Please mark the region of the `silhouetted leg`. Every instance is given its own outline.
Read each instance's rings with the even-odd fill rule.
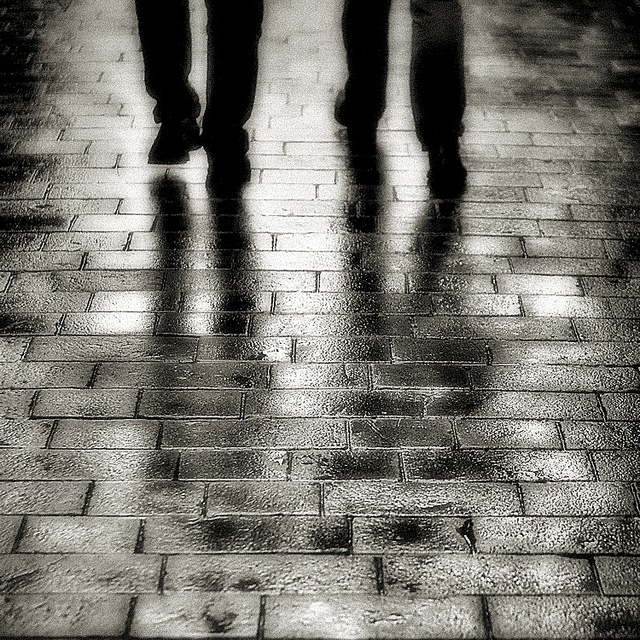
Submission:
[[[462,133],[462,120],[466,103],[464,75],[464,34],[461,8],[458,0],[411,0],[412,30],[411,81],[411,101],[417,135],[424,150],[428,151],[430,164],[429,183],[433,195],[437,197],[457,197],[465,189],[466,171],[459,155],[459,137]]]
[[[248,149],[248,135],[244,127],[252,112],[256,91],[258,68],[258,47],[263,16],[263,0],[206,0],[208,11],[208,53],[207,104],[203,121],[203,143],[209,159],[208,187],[221,197],[235,196],[238,190],[250,178],[250,166],[246,153]]]
[[[242,141],[243,153],[247,150],[247,138],[243,128],[251,114],[255,98],[258,68],[258,46],[263,15],[263,0],[207,0],[208,14],[208,61],[207,104],[203,121],[203,139],[206,147],[224,146]]]
[[[388,71],[388,32],[390,0],[345,0],[342,18],[342,30],[347,59],[348,75],[344,91],[344,95],[336,106],[336,119],[342,124],[348,127],[353,125],[376,126],[386,106],[386,86]]]
[[[464,31],[460,5],[457,0],[411,0],[412,31],[411,82],[411,99],[417,135],[426,150],[430,140],[441,135],[454,134],[458,137],[462,132],[462,119],[466,103],[465,92],[463,55],[464,51]]]
[[[191,39],[188,0],[136,0],[136,10],[145,71],[145,85],[150,96],[155,99],[154,118],[158,122],[174,119],[196,118],[200,112],[200,105],[197,95],[188,80],[191,69]]]

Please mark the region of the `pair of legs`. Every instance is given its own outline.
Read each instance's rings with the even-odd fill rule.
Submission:
[[[412,36],[411,47],[410,92],[412,109],[417,136],[424,150],[429,152],[432,167],[431,178],[439,174],[464,180],[464,170],[458,156],[458,138],[462,132],[462,120],[466,103],[463,60],[464,38],[461,8],[458,0],[411,0]],[[388,31],[391,0],[345,0],[342,22],[343,36],[347,55],[348,77],[341,102],[337,105],[336,118],[350,130],[350,137],[356,140],[372,136],[386,106],[386,87],[388,71]],[[447,165],[443,174],[443,164]]]
[[[206,106],[203,118],[202,141],[206,149],[214,154],[240,150],[243,156],[249,146],[244,126],[251,114],[255,96],[258,65],[258,45],[263,15],[263,0],[206,0],[208,44]],[[187,122],[193,124],[201,111],[200,99],[189,82],[192,60],[189,0],[136,0],[136,9],[145,70],[145,83],[147,91],[156,102],[154,117],[164,128]]]

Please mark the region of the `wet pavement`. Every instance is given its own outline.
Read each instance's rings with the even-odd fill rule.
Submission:
[[[338,1],[268,0],[265,19],[257,102],[250,124],[252,178],[239,199],[217,199],[205,189],[206,157],[200,150],[182,167],[148,166],[145,157],[156,132],[144,88],[133,3],[128,0],[6,0],[1,7],[0,162],[0,636],[10,637],[338,639],[463,638],[628,638],[640,636],[640,222],[640,6],[633,0],[464,0],[468,105],[462,151],[469,174],[467,191],[457,201],[433,201],[426,186],[428,165],[413,132],[408,90],[409,14],[406,0],[393,4],[389,101],[379,132],[381,185],[358,185],[349,166],[344,130],[333,121],[333,102],[345,76]],[[193,83],[204,89],[204,7],[194,2],[195,48]]]

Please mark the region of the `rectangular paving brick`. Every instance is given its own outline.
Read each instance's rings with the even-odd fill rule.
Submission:
[[[567,480],[592,480],[593,475],[586,456],[583,452],[520,450],[476,450],[448,451],[419,451],[402,453],[407,477],[411,480],[429,480],[488,481],[492,482],[516,481],[545,482]]]
[[[352,595],[348,597],[310,596],[284,596],[268,598],[265,619],[265,639],[274,640],[295,637],[306,640],[317,639],[329,640],[338,637],[347,637],[357,640],[364,640],[374,637],[384,640],[431,638],[483,638],[485,633],[479,598],[448,598],[440,599],[383,597]]]
[[[462,535],[465,531],[465,520],[459,517],[421,516],[387,516],[382,517],[378,516],[364,517],[356,516],[353,521],[353,545],[355,554],[416,554],[439,553],[471,553],[467,540]]]
[[[597,593],[597,583],[587,560],[548,555],[542,556],[510,556],[445,554],[417,557],[404,555],[386,557],[383,565],[385,584],[389,594],[419,593],[431,597],[443,596],[484,594],[489,595],[511,595],[570,594]]]
[[[350,442],[352,447],[369,449],[374,448],[397,448],[448,447],[453,445],[453,434],[452,425],[449,420],[440,418],[422,419],[388,418],[386,419],[357,419],[350,421]]]
[[[640,449],[640,423],[636,422],[563,422],[562,429],[567,449]]]
[[[34,417],[104,418],[108,417],[119,418],[133,417],[137,399],[137,393],[135,389],[102,390],[94,389],[46,389],[39,392],[33,411]]]
[[[578,516],[583,515],[598,516],[637,515],[633,492],[630,484],[607,482],[551,482],[547,483],[525,483],[521,485],[526,515],[555,516]]]
[[[54,432],[49,444],[51,448],[58,449],[155,449],[160,429],[160,423],[155,421],[124,419],[86,420],[71,419],[63,419],[58,421]]]
[[[205,487],[203,483],[193,482],[179,482],[167,480],[158,481],[100,482],[95,483],[87,511],[88,515],[97,516],[138,516],[172,514],[198,515],[203,509]]]
[[[11,482],[0,482],[0,514],[18,514],[81,515],[90,484],[84,482],[26,482],[15,481]]]
[[[10,553],[14,546],[21,525],[22,519],[20,516],[0,516],[0,553]]]
[[[228,389],[263,388],[267,386],[268,367],[258,363],[128,363],[117,363],[111,362],[100,366],[94,379],[94,388],[142,387],[147,388],[205,388]]]
[[[122,595],[77,594],[70,595],[57,594],[55,595],[6,595],[0,602],[0,634],[7,637],[119,637],[125,632],[127,616],[130,604],[130,596]],[[41,611],[46,611],[47,615],[43,616]]]
[[[341,517],[291,516],[226,516],[207,519],[190,519],[183,517],[156,517],[147,519],[145,530],[144,553],[162,553],[277,552],[306,552],[345,553],[349,543],[347,520]]]
[[[375,391],[369,392],[362,390],[345,391],[341,390],[309,390],[305,391],[285,390],[281,391],[265,392],[255,391],[248,393],[245,407],[246,415],[251,416],[263,415],[277,417],[348,416],[392,415],[421,417],[428,397],[415,392],[401,393],[389,391]]]
[[[541,420],[458,419],[454,422],[458,439],[462,448],[483,448],[490,449],[494,448],[515,449],[561,449],[561,443],[559,426],[557,422]]]
[[[227,594],[181,593],[158,595],[144,595],[137,601],[131,629],[131,638],[174,638],[195,637],[199,638],[218,637],[222,634],[231,634],[235,638],[254,638],[257,632],[260,607],[260,599],[258,595],[241,593]]]
[[[194,360],[197,347],[197,339],[181,337],[168,338],[145,336],[102,336],[98,339],[88,336],[57,336],[53,338],[34,338],[30,345],[26,360],[43,361],[141,361],[167,361],[188,362]]]
[[[600,452],[594,452],[593,457],[597,472],[601,480],[610,481],[636,481],[640,480],[640,451],[602,451]]]
[[[575,517],[556,516],[552,517],[479,517],[473,519],[474,529],[478,551],[483,553],[552,554],[637,554],[640,547],[640,520],[636,517]]]
[[[201,555],[172,555],[168,561],[164,586],[167,591],[214,591],[233,592],[252,591],[268,594],[330,594],[377,593],[376,570],[372,558],[347,556],[294,554],[288,555],[238,554],[213,556]]]
[[[245,447],[262,448],[290,449],[308,447],[316,449],[331,448],[345,448],[347,443],[347,421],[339,418],[282,418],[256,417],[243,420],[231,419],[209,420],[169,420],[164,422],[163,427],[162,444],[163,448],[222,448],[226,447],[241,448]]]
[[[620,598],[596,596],[566,596],[560,597],[538,596],[520,597],[489,597],[489,613],[496,638],[507,639],[532,638],[547,638],[551,634],[557,638],[599,637],[610,638],[631,638],[635,635],[640,624],[640,600],[636,598]]]
[[[285,480],[287,473],[287,459],[286,452],[271,450],[251,450],[229,451],[202,450],[183,451],[180,460],[179,479],[184,480],[256,479],[263,480]]]
[[[473,484],[460,482],[368,482],[364,480],[350,480],[346,481],[327,483],[325,487],[325,508],[327,513],[336,514],[371,515],[474,515],[515,515],[522,513],[516,486],[508,483],[494,483],[486,482]]]
[[[0,480],[94,480],[169,479],[173,477],[177,464],[177,453],[167,451],[107,451],[103,450],[95,451],[11,450],[0,449]]]
[[[320,486],[312,483],[298,482],[262,482],[242,481],[226,482],[222,481],[209,484],[207,493],[206,510],[206,516],[242,514],[252,514],[279,515],[283,514],[298,515],[318,515],[320,511]]]
[[[241,393],[234,391],[202,390],[168,390],[147,390],[143,392],[138,409],[138,414],[142,417],[148,418],[231,417],[240,417]]]
[[[640,595],[640,563],[638,557],[626,556],[615,557],[611,556],[598,556],[595,561],[604,594],[625,596],[632,595],[636,596]]]
[[[44,448],[54,425],[54,420],[35,420],[15,418],[9,418],[5,419],[0,419],[0,447],[19,447]]]
[[[116,553],[95,554],[91,555],[66,553],[53,554],[18,553],[0,556],[0,592],[12,594],[105,593],[122,594],[155,593],[159,581],[161,560],[160,556],[151,556]]]

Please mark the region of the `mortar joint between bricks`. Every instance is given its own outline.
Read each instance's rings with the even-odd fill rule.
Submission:
[[[488,600],[486,595],[480,596],[481,602],[481,606],[483,622],[485,627],[486,635],[487,640],[494,640],[495,638],[492,627],[492,623],[491,619],[490,610],[488,604]]]
[[[264,640],[265,631],[266,611],[267,596],[261,594],[260,599],[258,621],[257,627],[256,640]]]
[[[136,605],[138,600],[138,596],[132,596],[130,600],[126,618],[124,634],[124,638],[130,638],[131,630],[133,623]]]
[[[600,393],[595,393],[595,396],[598,407],[600,410],[602,416],[602,420],[606,422],[608,418],[606,409],[602,401],[602,398]]]

